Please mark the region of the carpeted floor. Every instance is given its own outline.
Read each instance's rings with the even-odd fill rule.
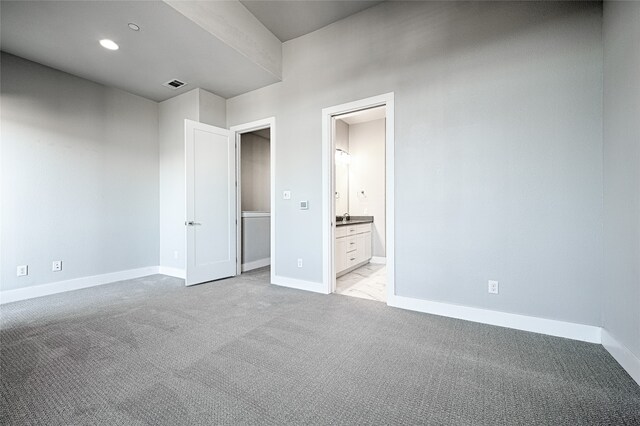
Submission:
[[[263,269],[237,278],[185,288],[181,280],[159,275],[5,305],[1,309],[1,353],[0,424],[57,425],[96,424],[108,425],[291,424],[570,425],[640,424],[640,389],[602,346],[390,308],[380,302],[336,295],[326,296],[268,285],[268,270]]]

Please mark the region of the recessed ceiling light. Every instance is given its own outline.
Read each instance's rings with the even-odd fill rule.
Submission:
[[[137,24],[133,23],[129,23],[128,26],[131,30],[135,31],[139,31],[140,29],[140,28]]]
[[[109,39],[103,39],[99,41],[99,42],[101,46],[109,50],[118,50],[119,48],[118,44],[117,44],[113,41]]]

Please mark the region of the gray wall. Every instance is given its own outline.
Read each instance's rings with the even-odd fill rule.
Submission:
[[[242,264],[270,258],[270,216],[267,215],[259,217],[242,217],[242,247],[241,260]]]
[[[185,159],[184,120],[189,119],[220,127],[226,127],[226,108],[224,99],[201,89],[193,90],[159,103],[159,191],[160,197],[159,206],[159,245],[160,249],[159,260],[161,266],[181,269],[185,268]]]
[[[159,103],[159,155],[160,159],[159,182],[160,205],[159,212],[159,260],[161,266],[185,269],[185,239],[184,232],[185,210],[184,202],[185,196],[184,120],[189,119],[197,121],[199,117],[198,88],[191,91]]]
[[[636,2],[604,2],[604,35],[604,200],[605,281],[603,281],[603,307],[602,324],[605,329],[640,359],[640,120],[640,3]]]
[[[349,210],[351,214],[360,216],[365,215],[374,217],[374,222],[372,228],[372,255],[378,257],[385,257],[386,183],[385,165],[386,131],[385,119],[380,119],[367,122],[349,124],[349,151],[351,155],[351,162],[349,166]],[[360,192],[364,190],[364,195]]]
[[[271,203],[270,194],[270,140],[254,133],[246,133],[241,135],[241,211],[254,211],[269,212]]]
[[[322,280],[321,165],[321,109],[327,107],[391,91],[395,92],[395,198],[396,286],[399,295],[595,325],[600,323],[600,288],[602,281],[602,9],[599,3],[571,2],[480,2],[476,3],[386,2],[283,45],[283,82],[227,100],[228,125],[234,125],[269,116],[277,117],[276,192],[292,190],[292,200],[276,199],[276,275],[318,282]],[[487,279],[500,280],[500,296],[487,294]],[[311,209],[299,211],[296,202],[307,199]],[[304,268],[296,268],[296,258],[304,258]]]
[[[1,178],[2,182],[1,255],[0,290],[6,290],[87,276],[158,265],[158,108],[156,103],[122,91],[106,87],[2,52],[1,63]],[[29,264],[29,276],[16,278],[16,265]],[[51,272],[52,260],[63,260],[63,271]]]

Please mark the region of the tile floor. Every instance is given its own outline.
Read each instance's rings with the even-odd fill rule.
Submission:
[[[336,289],[335,293],[338,294],[385,302],[386,302],[386,265],[376,264],[369,263],[349,273],[337,278],[336,283]]]

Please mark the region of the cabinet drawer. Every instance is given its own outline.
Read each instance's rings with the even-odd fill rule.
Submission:
[[[351,267],[359,263],[359,261],[356,250],[352,252],[347,253],[346,264],[347,262],[347,268]]]
[[[338,238],[344,237],[347,236],[347,227],[345,226],[340,226],[335,228],[335,237]]]
[[[367,232],[371,232],[371,223],[368,223],[364,224],[360,224],[356,225],[356,233],[358,234]]]
[[[356,235],[357,231],[357,225],[351,225],[342,227],[346,229],[346,234],[347,236],[351,236]]]
[[[351,252],[357,249],[357,239],[355,235],[353,236],[344,238],[346,241],[346,249],[347,253]]]

